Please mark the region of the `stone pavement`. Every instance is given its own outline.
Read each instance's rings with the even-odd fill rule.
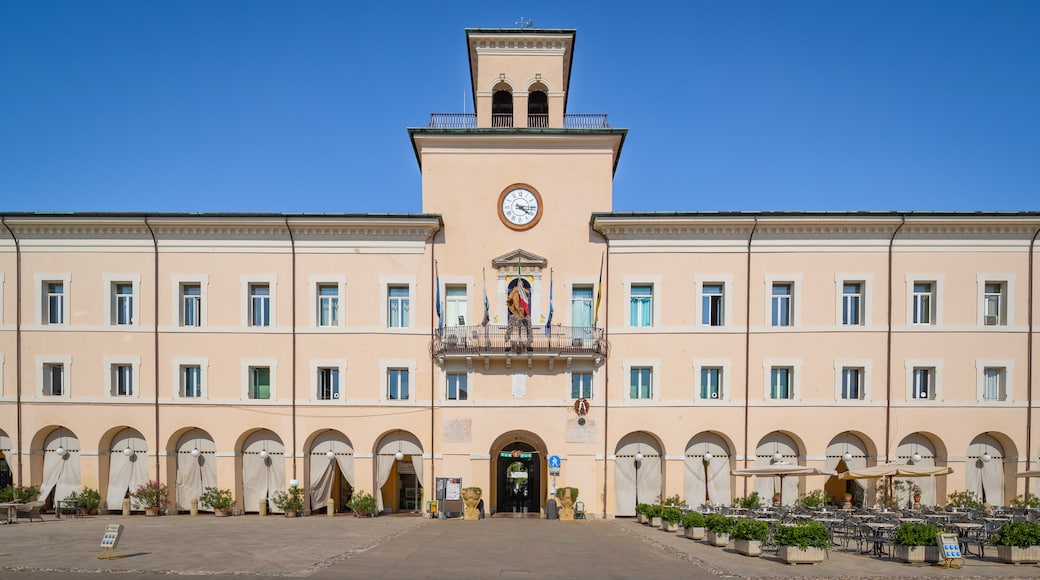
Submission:
[[[530,519],[495,518],[474,522],[388,517],[361,520],[347,516],[294,518],[247,516],[220,518],[205,515],[151,518],[110,516],[39,522],[0,526],[0,577],[20,580],[93,578],[114,573],[226,576],[279,576],[315,578],[507,578],[530,577],[569,578],[676,578],[947,577],[951,578],[1040,577],[1040,566],[1007,566],[996,562],[990,549],[985,560],[968,559],[963,570],[948,570],[927,566],[911,566],[834,549],[827,561],[815,566],[786,566],[770,555],[748,559],[727,548],[717,548],[622,519],[564,522]],[[107,524],[122,523],[126,529],[116,553],[118,560],[97,560],[101,535]]]

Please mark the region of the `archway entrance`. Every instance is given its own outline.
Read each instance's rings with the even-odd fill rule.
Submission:
[[[542,492],[541,487],[541,464],[543,459],[533,446],[525,442],[515,442],[505,446],[498,454],[497,483],[496,511],[520,514],[533,513],[540,513]]]

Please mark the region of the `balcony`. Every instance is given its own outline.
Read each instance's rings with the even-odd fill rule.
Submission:
[[[447,129],[478,129],[476,113],[433,113],[426,128]],[[607,122],[607,114],[566,114],[564,118],[563,129],[610,129],[611,127]],[[513,128],[513,114],[493,114],[492,119],[492,128]],[[528,118],[528,128],[549,128],[548,116],[543,114],[530,114]]]
[[[509,325],[490,325],[484,326],[460,326],[446,327],[436,332],[431,353],[439,359],[456,358],[483,357],[486,363],[492,358],[505,358],[508,366],[512,358],[521,357],[527,359],[529,364],[536,359],[549,359],[551,368],[552,362],[556,357],[594,359],[598,364],[607,351],[607,346],[602,329],[591,327],[576,327],[552,326],[550,335],[546,335],[544,325],[533,325],[529,334],[522,328],[510,330]]]

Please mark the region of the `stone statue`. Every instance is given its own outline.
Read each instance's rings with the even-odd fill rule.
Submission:
[[[577,499],[578,494],[576,488],[564,487],[557,490],[557,497],[559,501],[559,519],[562,521],[574,521],[574,505]]]
[[[482,492],[481,488],[477,487],[469,487],[461,490],[461,494],[464,505],[464,520],[479,520],[479,513],[478,504],[481,500]]]

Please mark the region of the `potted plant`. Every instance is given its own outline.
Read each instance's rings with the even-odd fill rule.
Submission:
[[[937,542],[937,528],[930,524],[907,523],[899,526],[895,531],[893,539],[893,556],[900,561],[906,563],[939,562],[939,550]]]
[[[298,486],[288,488],[288,492],[283,491],[279,491],[274,494],[271,499],[275,506],[284,512],[286,517],[297,517],[303,509],[303,502],[304,490]]]
[[[731,536],[734,540],[734,547],[737,552],[746,556],[756,557],[761,554],[761,545],[768,539],[769,533],[768,523],[762,521],[751,519],[739,519],[733,527],[731,532]]]
[[[790,564],[803,563],[817,563],[823,561],[829,541],[828,529],[818,522],[804,521],[789,526],[785,525],[778,525],[775,534],[775,540],[778,547],[778,556],[785,562]]]
[[[1017,564],[1024,563],[1040,563],[1040,523],[1034,522],[1008,522],[1003,524],[997,533],[990,538],[990,543],[997,546],[997,555],[1000,562]]]
[[[734,519],[725,515],[717,514],[711,514],[705,517],[705,528],[706,530],[705,539],[710,545],[722,547],[726,546],[729,541],[729,536],[734,524]]]
[[[774,492],[773,497],[773,506],[776,507],[780,507],[782,497],[781,492]]]
[[[164,484],[158,481],[150,481],[139,486],[134,492],[130,494],[144,510],[146,516],[155,516],[159,515],[160,510],[166,506],[168,499],[168,487]]]
[[[647,511],[647,517],[649,521],[649,525],[652,527],[660,527],[662,520],[663,506],[657,505],[650,505]]]
[[[204,507],[213,509],[214,516],[219,517],[223,517],[227,515],[227,511],[234,503],[232,492],[230,489],[220,489],[213,487],[206,487],[199,498],[199,503]]]
[[[705,529],[705,517],[699,512],[692,511],[684,514],[681,519],[681,524],[684,529],[685,536],[690,539],[699,540],[704,539]]]
[[[69,494],[76,495],[75,507],[76,511],[79,515],[97,515],[100,504],[101,498],[99,491],[89,487],[84,487],[82,491],[77,494]]]
[[[1009,503],[1013,507],[1017,508],[1036,509],[1040,508],[1040,496],[1030,494],[1027,500],[1023,495],[1019,494],[1016,498],[1011,499]]]
[[[912,496],[913,504],[912,503],[913,509],[920,509],[921,489],[919,485],[909,480],[896,480],[894,483],[894,489],[900,492],[907,491]]]
[[[62,501],[61,508],[62,513],[69,514],[76,514],[81,513],[78,507],[79,501],[79,492],[73,491],[68,494]]]
[[[823,507],[829,503],[828,499],[823,490],[817,489],[799,498],[798,503],[806,508],[815,509]]]
[[[7,486],[0,489],[0,503],[27,503],[35,500],[39,493],[39,489],[35,486]]]
[[[660,529],[667,532],[678,532],[680,525],[680,521],[682,517],[682,512],[679,507],[669,506],[662,509],[662,522]]]
[[[756,490],[746,497],[738,500],[739,507],[746,509],[756,509],[761,507],[761,498],[758,492]]]
[[[972,492],[968,491],[955,491],[947,495],[947,509],[953,511],[963,510],[982,509],[983,505],[982,501]]]
[[[650,506],[649,504],[641,503],[636,505],[636,522],[642,524],[646,524],[648,521],[647,511]]]
[[[355,517],[374,517],[376,514],[376,502],[374,496],[363,491],[355,491],[352,496],[349,502],[347,502],[347,507],[354,513]]]

